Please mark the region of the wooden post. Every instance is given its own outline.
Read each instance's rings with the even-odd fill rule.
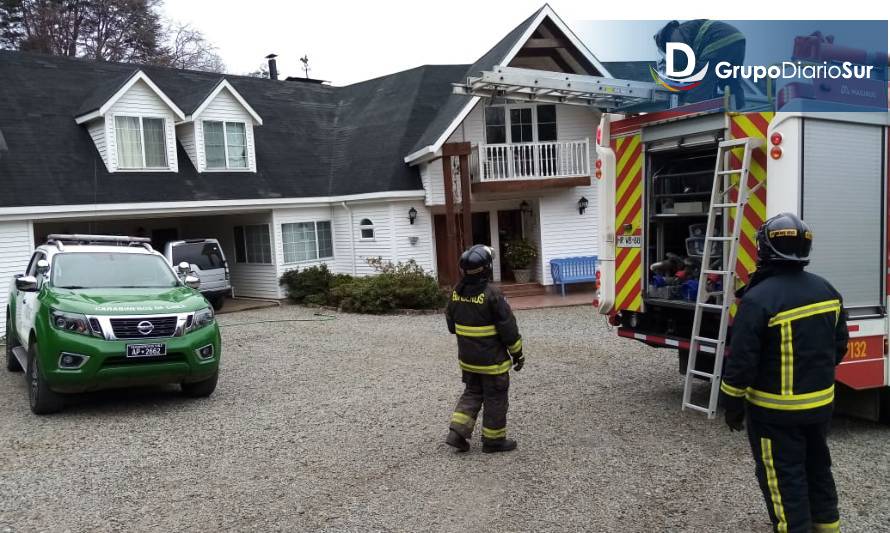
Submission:
[[[456,248],[455,215],[455,211],[453,191],[453,181],[451,161],[451,157],[444,154],[442,158],[444,182],[444,191],[446,212],[445,217],[446,235],[447,233],[446,246],[447,281],[452,285],[456,285],[458,281],[457,270],[457,265],[458,253]]]
[[[468,155],[466,154],[459,155],[459,166],[461,190],[461,202],[463,221],[463,248],[466,249],[473,245],[471,202],[471,192]]]

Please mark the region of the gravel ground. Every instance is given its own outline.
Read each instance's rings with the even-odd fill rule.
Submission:
[[[673,354],[617,338],[585,307],[517,312],[527,351],[527,367],[513,377],[509,431],[521,443],[518,451],[508,454],[482,455],[477,437],[469,454],[455,454],[443,442],[449,415],[461,388],[452,338],[446,333],[442,316],[377,317],[340,314],[335,321],[232,325],[252,321],[312,317],[312,310],[290,307],[224,315],[224,363],[217,392],[207,400],[188,400],[174,388],[103,392],[75,398],[61,415],[33,417],[27,408],[25,383],[20,374],[0,373],[0,531],[216,530],[437,531],[770,531],[744,435],[730,433],[721,422],[678,410],[682,384]],[[837,417],[831,439],[845,532],[887,531],[890,523],[890,427]]]

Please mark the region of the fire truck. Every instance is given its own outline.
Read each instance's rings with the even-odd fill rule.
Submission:
[[[878,419],[881,408],[890,413],[887,306],[890,293],[890,228],[888,224],[888,174],[890,170],[890,113],[868,106],[880,101],[886,110],[887,79],[823,82],[793,82],[740,112],[730,111],[730,96],[676,107],[676,96],[652,84],[504,68],[467,80],[456,93],[532,100],[555,97],[565,104],[575,97],[604,110],[597,135],[595,172],[599,182],[599,290],[594,305],[622,337],[676,351],[685,383],[682,406],[715,416],[723,356],[727,351],[736,307],[735,290],[747,283],[757,264],[756,231],[767,218],[784,211],[799,214],[814,230],[814,243],[809,271],[825,276],[842,293],[849,320],[850,339],[847,353],[836,372],[839,408],[865,418]],[[840,60],[859,52],[799,37],[794,51],[808,54],[811,61]],[[711,382],[708,401],[693,402],[693,391],[703,380]]]

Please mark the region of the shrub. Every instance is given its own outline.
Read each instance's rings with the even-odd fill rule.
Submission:
[[[377,271],[376,275],[344,281],[331,289],[329,302],[345,311],[377,314],[400,309],[435,309],[444,305],[445,297],[436,279],[427,273],[413,260],[403,263],[384,262],[381,258],[370,258],[367,262]]]
[[[302,270],[290,270],[284,273],[279,280],[279,284],[286,289],[288,298],[295,303],[307,303],[319,305],[323,305],[327,303],[332,282],[335,277],[328,269],[326,265],[308,267]]]
[[[518,269],[524,269],[531,265],[533,261],[537,258],[538,253],[536,247],[528,241],[523,239],[519,239],[505,243],[504,257],[511,268]]]

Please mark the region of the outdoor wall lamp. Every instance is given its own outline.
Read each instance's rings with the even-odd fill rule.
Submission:
[[[588,206],[588,201],[585,196],[584,198],[583,196],[579,199],[578,204],[578,206],[579,214],[583,214],[587,208]]]
[[[521,213],[526,214],[530,214],[532,213],[532,209],[530,205],[527,201],[524,200],[520,203],[519,208]]]
[[[411,207],[408,212],[408,216],[410,224],[412,225],[414,224],[417,217],[417,210],[413,207]]]

